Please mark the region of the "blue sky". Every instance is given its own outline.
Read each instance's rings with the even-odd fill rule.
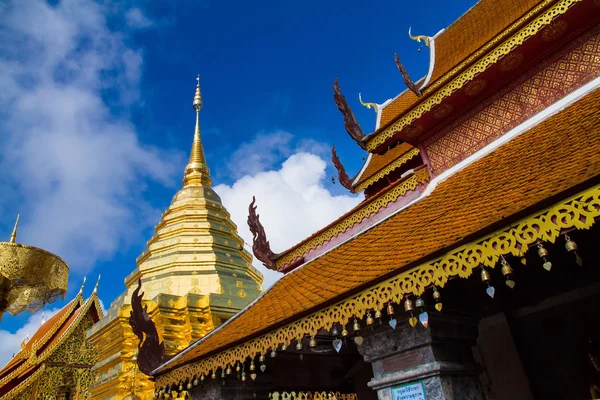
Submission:
[[[200,73],[205,107],[202,113],[202,133],[213,182],[246,239],[245,216],[250,195],[258,194],[260,211],[275,250],[279,252],[328,223],[360,200],[331,183],[330,145],[334,143],[350,176],[359,170],[365,153],[348,138],[332,98],[332,83],[336,76],[366,134],[373,130],[376,114],[360,106],[356,95],[362,91],[364,101],[382,103],[405,89],[392,55],[397,51],[414,80],[427,73],[429,51],[407,37],[409,25],[415,34],[433,35],[446,27],[473,5],[474,0],[414,2],[392,1],[192,1],[165,2],[161,1],[7,0],[0,2],[0,200],[0,235],[8,239],[17,211],[23,215],[19,241],[43,247],[65,258],[71,267],[68,300],[75,295],[85,274],[92,282],[101,272],[100,296],[106,306],[124,289],[122,280],[134,267],[135,260],[179,185],[193,135],[194,114],[191,106],[196,74]],[[18,343],[25,334],[30,315],[5,316],[1,323],[0,343]],[[10,352],[13,344],[1,345],[0,354]],[[266,284],[273,282],[277,276],[267,275]],[[47,309],[62,306],[60,301]]]

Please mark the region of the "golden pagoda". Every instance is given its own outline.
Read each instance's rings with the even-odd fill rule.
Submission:
[[[144,302],[164,344],[167,355],[173,355],[204,336],[243,308],[261,292],[262,275],[252,265],[252,256],[243,247],[244,243],[221,200],[211,187],[211,181],[200,135],[199,115],[203,105],[198,76],[193,105],[196,112],[196,123],[190,159],[184,171],[183,187],[175,194],[170,205],[155,228],[155,234],[147,243],[147,248],[136,260],[137,266],[125,279],[126,290],[114,300],[106,314],[87,334],[100,352],[100,361],[95,365],[96,379],[91,390],[93,399],[152,398],[154,385],[147,377],[136,369],[136,358],[138,342],[129,324],[131,294],[141,278],[144,292]]]

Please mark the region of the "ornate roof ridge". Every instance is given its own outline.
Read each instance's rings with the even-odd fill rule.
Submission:
[[[0,380],[0,388],[32,366],[38,366],[53,353],[55,349],[61,345],[86,315],[92,305],[95,305],[99,317],[103,314],[98,300],[97,293],[95,292],[84,302],[80,293],[69,304],[79,300],[76,304],[80,306],[68,313],[68,317],[67,321],[63,320],[59,328],[62,329],[68,321],[68,319],[75,317],[64,332],[58,337],[54,338],[47,348],[46,347],[38,357],[35,352],[40,348],[35,348],[27,355],[26,362],[22,362],[19,366],[6,376]]]
[[[366,199],[350,210],[332,222],[298,243],[277,255],[275,262],[279,270],[301,258],[310,251],[326,243],[360,223],[367,218],[375,214],[380,210],[404,195],[409,191],[417,188],[419,184],[425,184],[429,179],[429,173],[427,168],[423,167],[416,170],[414,174],[409,175],[404,178],[399,180],[370,198]]]
[[[370,134],[364,139],[368,150],[372,152],[395,134],[430,110],[434,106],[472,80],[474,76],[496,62],[514,47],[520,45],[528,38],[535,35],[545,26],[551,23],[554,18],[567,12],[570,6],[582,0],[542,0],[539,4],[515,20],[489,40],[480,48],[459,60],[451,69],[440,76],[434,77],[423,91],[423,96],[407,103],[397,115],[382,123],[377,130]],[[448,33],[448,28],[435,39],[439,42]],[[411,91],[404,91],[404,95],[411,95]],[[395,101],[394,100],[385,107],[391,106]],[[402,94],[395,98],[401,98]],[[439,59],[435,58],[437,64]],[[440,47],[438,42],[438,51]]]

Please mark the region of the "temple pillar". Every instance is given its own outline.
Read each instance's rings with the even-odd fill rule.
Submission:
[[[364,337],[363,345],[358,348],[366,361],[372,363],[373,379],[367,384],[377,392],[379,400],[405,399],[420,400],[444,400],[448,399],[485,400],[478,376],[480,368],[474,361],[472,350],[477,338],[477,322],[472,319],[434,311],[429,313],[429,329],[425,328],[420,324],[413,328],[405,321],[399,321],[395,329],[385,326]]]

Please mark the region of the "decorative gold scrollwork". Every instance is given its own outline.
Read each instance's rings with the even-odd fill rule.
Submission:
[[[526,39],[536,34],[543,28],[548,25],[558,16],[566,13],[570,6],[583,0],[560,0],[541,15],[499,45],[462,73],[436,92],[432,94],[402,117],[367,142],[367,150],[372,151],[388,139],[438,104],[444,99],[473,79],[479,74],[508,54],[516,47],[524,43]],[[512,26],[516,26],[524,20],[531,18],[531,14],[538,11],[552,1],[545,1]],[[449,76],[459,69],[474,61],[474,57],[470,57],[445,76]],[[485,46],[485,51],[498,42],[504,39],[506,35],[500,35]],[[425,96],[440,85],[439,80],[424,91]]]
[[[259,337],[196,362],[182,366],[166,374],[157,377],[157,387],[164,387],[186,381],[195,376],[199,376],[229,365],[234,365],[258,354],[264,354],[273,349],[302,337],[316,335],[319,330],[330,330],[334,323],[347,324],[353,317],[362,318],[368,310],[379,310],[390,301],[398,303],[407,295],[420,295],[429,287],[433,285],[443,287],[451,277],[467,278],[482,265],[493,269],[501,256],[511,254],[516,256],[527,251],[530,246],[540,241],[554,242],[563,230],[572,229],[589,229],[600,215],[600,184],[585,191],[523,219],[510,226],[492,233],[476,241],[464,245],[437,258],[409,270],[403,271],[394,277],[371,287],[354,296]]]

